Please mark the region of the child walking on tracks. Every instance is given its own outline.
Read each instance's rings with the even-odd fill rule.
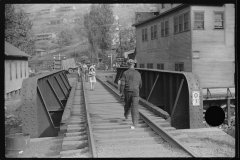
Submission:
[[[90,67],[89,70],[89,74],[91,87],[91,91],[94,91],[94,83],[96,83],[96,79],[95,75],[96,77],[95,68],[94,67]]]

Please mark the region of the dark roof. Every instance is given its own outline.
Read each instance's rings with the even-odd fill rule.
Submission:
[[[177,6],[162,13],[158,15],[151,18],[144,20],[146,21],[141,21],[137,23],[132,25],[134,27],[136,27],[142,24],[146,23],[150,21],[155,20],[164,16],[170,13],[174,12],[179,9],[192,5],[198,5],[205,6],[203,5],[212,6],[221,6],[225,5],[221,3],[220,5],[220,3],[218,4],[213,3],[211,4],[212,3],[206,4],[201,3],[203,4],[183,4],[185,3],[181,4]]]
[[[11,44],[5,41],[5,55],[10,56],[25,57],[29,57],[31,56],[27,54]]]
[[[162,13],[158,15],[151,18],[144,20],[146,21],[141,21],[137,23],[132,25],[132,26],[137,27],[137,26],[150,21],[153,20],[157,19],[167,14],[168,13],[172,12],[172,11],[182,7],[182,6],[186,6],[186,4],[182,4],[178,6],[177,6]]]

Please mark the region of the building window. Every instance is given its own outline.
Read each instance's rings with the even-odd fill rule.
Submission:
[[[140,64],[140,68],[144,68],[144,64]]]
[[[148,40],[147,35],[147,28],[145,28],[145,41],[147,41]]]
[[[17,73],[18,75],[17,70],[17,61],[15,61],[16,74],[16,80],[18,78]]]
[[[164,69],[164,63],[161,63],[157,64],[157,69],[165,70]]]
[[[142,29],[142,41],[143,43],[145,39],[144,35],[145,37],[144,29]]]
[[[151,26],[151,39],[154,40],[152,39],[157,39],[157,25],[153,25],[155,26]]]
[[[154,25],[154,38],[157,39],[157,25]]]
[[[164,34],[164,22],[162,22],[161,25],[161,35],[163,38]]]
[[[13,61],[9,60],[10,68],[10,82],[12,79],[12,62]]]
[[[152,69],[153,69],[153,63],[147,63],[147,68]]]
[[[194,29],[204,29],[204,12],[195,12],[194,15]]]
[[[141,16],[140,14],[137,14],[137,20],[139,20]]]
[[[175,17],[174,20],[174,33],[178,33],[179,31],[178,26],[179,28],[179,17]]]
[[[165,36],[169,35],[169,28],[168,21],[165,21]]]
[[[189,13],[185,13],[184,16],[184,31],[188,30],[189,28]]]
[[[175,63],[175,71],[184,71],[184,63]]]
[[[166,5],[162,4],[162,9],[166,7],[164,6]]]
[[[20,76],[22,79],[22,61],[20,61]]]
[[[174,33],[182,32],[185,31],[189,30],[189,13],[185,13],[185,14],[180,15],[174,18]]]
[[[151,26],[151,40],[155,39],[154,38],[153,33],[154,35],[153,30],[153,26]]]
[[[214,29],[223,29],[223,12],[216,12],[218,13],[214,13]]]
[[[179,18],[179,32],[182,32],[183,30],[183,15],[180,15]]]
[[[168,20],[167,20],[161,23],[161,36],[163,37],[164,36],[168,36],[169,34],[169,27]]]

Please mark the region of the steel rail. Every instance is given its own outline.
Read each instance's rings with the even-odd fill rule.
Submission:
[[[89,107],[88,105],[87,96],[85,88],[85,77],[84,79],[81,75],[82,81],[82,87],[83,91],[84,103],[86,105],[84,105],[86,117],[87,119],[87,123],[88,135],[89,149],[92,154],[93,159],[94,158],[95,158],[99,157],[97,156],[96,147],[93,136],[92,128],[90,119],[89,110],[88,112]]]
[[[152,128],[155,132],[161,136],[170,144],[175,147],[180,148],[190,155],[194,157],[200,157],[197,154],[188,147],[184,145],[178,140],[169,134],[161,127],[154,122],[153,122],[145,115],[140,111],[139,110],[139,114],[141,118],[142,118],[144,122],[148,124],[150,128]],[[104,82],[97,76],[96,76],[99,81],[110,89],[114,93],[118,96],[120,96],[121,95],[117,92],[110,86]]]

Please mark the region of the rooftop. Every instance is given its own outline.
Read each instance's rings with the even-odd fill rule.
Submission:
[[[11,44],[5,41],[5,55],[8,56],[24,57],[29,57],[31,56],[27,54]]]

